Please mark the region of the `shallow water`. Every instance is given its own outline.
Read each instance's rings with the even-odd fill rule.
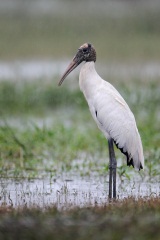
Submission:
[[[31,180],[23,179],[1,179],[0,204],[2,206],[12,206],[17,208],[26,206],[27,207],[39,207],[43,209],[46,207],[55,205],[59,209],[63,209],[75,207],[92,206],[96,205],[100,206],[108,203],[108,180],[104,177],[78,177],[74,176],[70,178],[64,177],[59,177],[55,179],[35,179]],[[160,196],[160,187],[158,183],[140,182],[132,182],[126,181],[121,184],[119,180],[117,188],[117,195],[119,199],[122,199],[129,196],[137,197],[141,197]]]
[[[34,60],[26,61],[20,60],[9,62],[0,62],[0,80],[22,80],[22,79],[30,81],[30,80],[43,79],[53,79],[57,76],[61,76],[64,71],[68,65],[71,59],[57,60]],[[100,75],[104,75],[108,78],[116,77],[128,80],[133,77],[137,77],[141,79],[149,80],[153,78],[157,78],[160,77],[160,62],[135,63],[137,64],[120,64],[119,62],[115,63],[106,63],[108,64],[100,63],[96,64],[96,68]],[[79,74],[79,66],[69,77],[72,78]]]

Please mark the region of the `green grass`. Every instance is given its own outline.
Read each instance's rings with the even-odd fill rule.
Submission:
[[[64,87],[60,89],[57,84],[59,78],[57,78],[55,83],[54,81],[49,83],[45,81],[34,81],[31,85],[31,83],[20,81],[22,82],[17,82],[13,83],[10,81],[4,81],[0,82],[0,107],[1,115],[7,115],[7,114],[15,116],[16,115],[40,115],[45,113],[45,112],[54,110],[62,106],[67,106],[74,105],[72,106],[81,105],[81,106],[85,105],[84,100],[82,97],[82,93],[78,89],[74,91]]]
[[[89,174],[92,172],[98,172],[98,174],[104,174],[108,173],[108,162],[107,141],[99,131],[90,114],[86,103],[82,94],[77,88],[70,90],[69,85],[59,88],[53,83],[47,83],[43,81],[31,83],[24,82],[19,83],[3,82],[0,83],[1,109],[0,146],[0,156],[1,176],[28,176],[28,177],[41,175],[41,171],[57,173],[63,171],[75,171],[79,174]],[[144,85],[145,83],[134,79],[128,84],[122,84],[122,82],[117,82],[114,84],[126,100],[135,115],[137,123],[142,139],[144,149],[146,168],[142,176],[149,176],[151,179],[159,175],[160,151],[159,117],[160,87],[158,81],[149,82]],[[124,167],[125,159],[117,149],[116,153],[117,157],[123,158],[123,167],[119,166],[118,172],[120,176],[128,176],[132,168]],[[83,160],[80,166],[73,166],[74,159],[79,159]],[[38,124],[38,118],[45,122],[40,128]],[[51,123],[47,125],[46,120],[48,116]],[[21,122],[14,125],[14,119]]]
[[[113,239],[117,240],[122,239],[128,239],[133,240],[137,239],[142,240],[158,240],[160,237],[160,231],[159,227],[160,223],[160,198],[142,199],[135,200],[134,198],[130,198],[111,203],[101,207],[87,207],[64,211],[58,211],[55,207],[51,207],[42,212],[40,209],[23,209],[15,210],[11,208],[0,207],[0,238],[2,239],[39,239],[37,240],[46,239],[56,239],[60,240],[67,239],[75,239],[80,240],[97,239],[101,240],[106,239]]]

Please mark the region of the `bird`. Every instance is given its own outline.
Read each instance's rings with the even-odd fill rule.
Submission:
[[[115,88],[114,86],[100,77],[95,68],[95,64],[97,57],[96,51],[93,45],[89,43],[85,43],[79,47],[77,52],[73,59],[67,68],[60,80],[58,84],[60,86],[64,80],[80,63],[84,62],[81,68],[79,76],[79,85],[80,89],[83,93],[86,100],[88,104],[90,112],[98,127],[101,130],[108,142],[109,160],[109,189],[108,198],[115,200],[117,196],[116,189],[116,175],[117,163],[114,148],[114,144],[126,157],[126,161],[128,166],[133,166],[134,168],[139,170],[144,169],[144,159],[143,148],[141,138],[137,128],[135,118],[133,114],[128,105],[121,95]]]

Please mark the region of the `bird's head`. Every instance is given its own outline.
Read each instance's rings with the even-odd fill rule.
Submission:
[[[78,51],[73,59],[67,68],[65,72],[60,80],[58,85],[60,86],[69,73],[75,69],[80,63],[84,61],[87,62],[96,61],[96,52],[93,46],[89,43],[86,43],[82,45],[78,50]]]

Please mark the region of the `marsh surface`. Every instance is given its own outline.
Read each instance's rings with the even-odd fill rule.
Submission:
[[[60,176],[54,179],[29,179],[31,180],[23,179],[10,179],[2,178],[0,182],[1,186],[0,199],[0,206],[19,208],[28,207],[28,208],[35,207],[39,207],[43,209],[49,207],[54,206],[61,210],[67,209],[75,207],[98,206],[103,206],[108,203],[108,181],[106,177],[81,177],[73,176],[69,178],[66,176]],[[159,197],[160,191],[160,184],[156,182],[150,182],[130,181],[126,181],[122,182],[118,181],[117,190],[118,199],[121,200],[128,197],[132,197],[136,198],[145,197],[149,198],[152,197]]]

